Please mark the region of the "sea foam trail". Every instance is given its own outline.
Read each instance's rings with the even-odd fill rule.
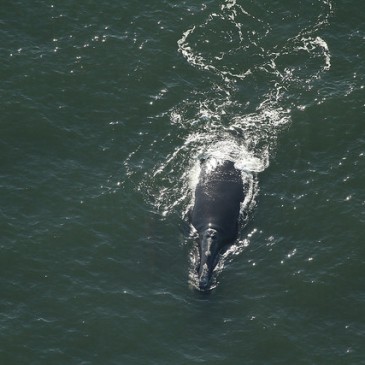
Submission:
[[[310,88],[331,66],[331,57],[329,48],[324,38],[316,33],[327,24],[332,10],[332,4],[328,1],[321,3],[326,7],[326,11],[318,15],[311,24],[298,30],[296,34],[277,45],[268,46],[264,39],[272,33],[273,26],[263,19],[246,10],[234,0],[227,0],[221,5],[220,10],[211,12],[201,24],[194,25],[183,33],[178,42],[179,51],[191,66],[212,77],[212,90],[192,92],[195,98],[189,98],[171,111],[170,117],[173,124],[185,128],[190,125],[192,132],[187,135],[184,143],[197,161],[200,157],[232,160],[242,173],[249,186],[242,209],[249,211],[255,204],[255,198],[258,192],[256,174],[268,168],[271,157],[275,154],[277,141],[281,131],[291,123],[291,110],[293,103],[290,99],[293,87],[298,89],[298,85],[304,85],[303,89]],[[244,113],[247,105],[239,99],[237,84],[252,85],[255,79],[265,79],[265,92],[257,98],[257,106],[249,113]],[[227,256],[241,252],[255,232],[252,231],[231,248],[217,265],[216,272],[222,271]],[[198,179],[199,171],[199,161],[192,165],[191,162],[183,174],[184,179],[189,178],[190,184],[191,200]],[[197,282],[196,271],[197,252],[193,250],[190,255],[190,283],[195,287]],[[187,117],[186,110],[196,109],[192,117]],[[238,60],[246,57],[250,60],[241,66]],[[211,48],[206,51],[206,43],[211,43]],[[252,28],[248,30],[244,23],[249,23]],[[291,64],[287,62],[289,58],[295,61]],[[221,26],[225,33],[217,30]]]
[[[323,73],[331,68],[331,53],[329,47],[320,31],[328,24],[332,11],[332,2],[319,0],[310,6],[305,4],[296,5],[293,14],[298,10],[298,17],[289,19],[287,24],[277,21],[289,10],[272,5],[272,9],[265,9],[255,2],[242,5],[239,1],[229,0],[205,10],[203,19],[185,30],[177,42],[177,48],[188,64],[199,71],[204,82],[199,82],[189,90],[179,104],[173,106],[161,116],[170,120],[171,132],[160,143],[171,151],[162,159],[156,158],[159,163],[142,179],[138,188],[146,194],[153,205],[161,214],[166,215],[176,210],[186,212],[191,197],[190,173],[200,155],[208,154],[225,154],[224,146],[228,146],[230,156],[241,169],[254,174],[266,169],[275,153],[279,136],[291,123],[292,108],[305,108],[311,101],[301,101],[307,90],[315,88]],[[310,10],[312,14],[304,25],[300,22],[300,12],[306,13]],[[286,32],[277,32],[277,28],[286,26]],[[151,145],[150,154],[156,154],[155,145]],[[180,144],[171,141],[176,137],[180,140]],[[132,155],[126,168],[133,164]],[[270,15],[274,12],[278,12],[275,17]],[[288,34],[284,40],[281,34]]]

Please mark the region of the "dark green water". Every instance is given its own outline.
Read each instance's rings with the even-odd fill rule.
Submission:
[[[355,0],[271,1],[237,0],[196,2],[190,1],[72,1],[52,2],[37,0],[32,2],[2,1],[0,16],[0,171],[1,175],[0,308],[0,364],[232,364],[365,364],[365,286],[364,282],[365,166],[365,4]],[[248,211],[249,221],[217,276],[216,288],[207,296],[193,289],[194,240],[190,238],[186,214],[191,202],[192,182],[197,158],[201,153],[228,155],[253,178]]]

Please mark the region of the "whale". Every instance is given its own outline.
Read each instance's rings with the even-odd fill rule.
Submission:
[[[200,171],[197,186],[196,184],[194,195],[194,202],[190,214],[191,223],[198,235],[199,260],[196,268],[198,280],[198,289],[202,291],[207,291],[210,289],[213,272],[218,262],[220,257],[237,238],[239,231],[239,227],[241,207],[245,197],[244,189],[245,185],[243,181],[241,171],[235,168],[234,162],[229,160],[219,160],[215,158],[200,159]]]

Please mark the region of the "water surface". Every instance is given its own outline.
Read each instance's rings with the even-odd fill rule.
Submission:
[[[365,31],[364,6],[354,1],[315,0],[310,2],[230,0],[176,3],[166,0],[147,2],[90,1],[53,3],[43,0],[33,1],[31,6],[22,0],[3,3],[0,20],[1,87],[0,158],[1,171],[0,364],[295,364],[365,364],[364,339],[364,169]],[[190,286],[195,241],[190,237],[186,213],[191,203],[193,176],[199,156],[209,153],[231,157],[253,179],[248,221],[230,255],[223,261],[214,291],[204,297]]]

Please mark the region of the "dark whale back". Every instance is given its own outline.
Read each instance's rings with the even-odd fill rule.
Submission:
[[[235,168],[233,162],[226,160],[217,162],[216,166],[208,160],[201,162],[201,170],[199,178],[199,182],[195,190],[195,201],[191,219],[191,223],[199,233],[210,227],[215,229],[220,233],[223,240],[222,244],[227,244],[236,239],[238,232],[238,224],[240,212],[240,205],[244,198],[244,189],[241,172]]]

